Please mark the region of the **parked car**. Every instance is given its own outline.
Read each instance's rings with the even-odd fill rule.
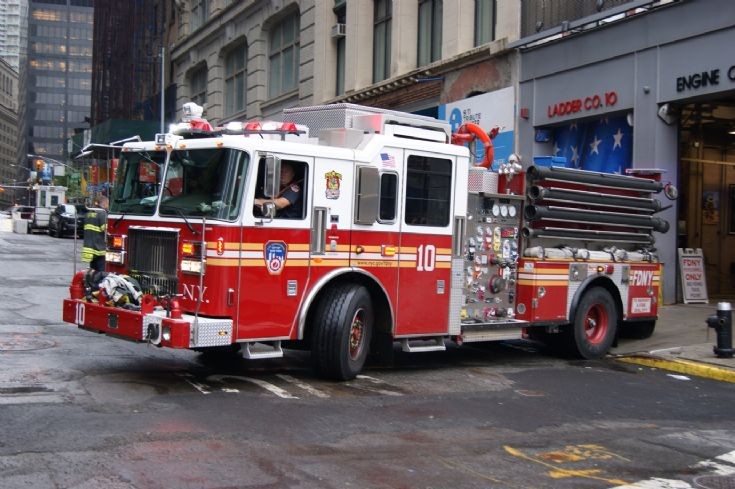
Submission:
[[[88,211],[85,205],[81,204],[60,204],[50,214],[49,219],[48,232],[50,236],[61,237],[66,234],[72,234],[83,235],[84,219]]]

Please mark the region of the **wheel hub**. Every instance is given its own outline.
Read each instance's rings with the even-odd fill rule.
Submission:
[[[365,327],[363,315],[363,310],[358,310],[355,315],[352,322],[349,335],[349,351],[351,359],[356,360],[361,353],[364,336]]]
[[[606,337],[608,326],[608,317],[606,309],[601,304],[594,304],[589,308],[585,317],[585,333],[590,343],[596,344],[602,342]]]

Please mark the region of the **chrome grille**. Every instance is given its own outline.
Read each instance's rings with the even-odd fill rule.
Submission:
[[[174,295],[178,291],[177,268],[178,233],[174,231],[169,231],[135,228],[131,227],[128,232],[128,241],[129,245],[128,256],[128,263],[129,275],[138,281],[144,293],[148,293],[156,295]]]

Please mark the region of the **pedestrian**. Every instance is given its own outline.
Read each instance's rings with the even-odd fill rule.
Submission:
[[[106,241],[106,233],[108,200],[105,195],[100,194],[95,201],[96,208],[90,209],[86,215],[84,227],[84,242],[82,250],[82,261],[89,262],[89,267],[96,271],[104,271],[105,267]]]

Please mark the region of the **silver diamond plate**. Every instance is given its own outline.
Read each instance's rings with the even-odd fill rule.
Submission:
[[[628,311],[628,286],[622,284],[623,271],[624,265],[619,264],[615,264],[613,273],[609,275],[605,274],[598,274],[601,276],[608,277],[619,290],[623,308],[623,316],[626,316]],[[568,294],[566,311],[568,315],[573,298],[582,282],[569,282]],[[598,275],[597,268],[599,266],[606,266],[610,263],[596,263],[586,262],[588,277]]]
[[[384,109],[345,103],[328,105],[292,108],[283,110],[284,119],[308,126],[312,134],[318,134],[321,129],[346,128],[353,128],[355,119],[361,116],[377,114],[395,119],[411,121],[417,126],[436,126],[448,130],[448,125],[433,118]]]
[[[464,288],[464,258],[452,259],[450,294],[449,327],[449,335],[458,335],[461,331],[461,311],[465,301],[463,292]]]
[[[488,331],[467,332],[462,335],[462,339],[464,343],[487,341],[496,341],[518,339],[522,339],[522,331],[520,327],[519,329]]]
[[[145,339],[147,335],[147,328],[149,324],[155,324],[159,326],[159,331],[161,330],[161,326],[165,315],[165,311],[161,311],[160,314],[152,313],[154,314],[147,314],[143,317],[142,326],[142,334],[141,338]]]
[[[192,323],[192,330],[196,333],[191,337],[193,338],[192,347],[202,347],[225,346],[232,344],[232,338],[233,324],[232,320],[206,318],[200,317],[195,321],[193,316],[186,316],[184,317]]]

